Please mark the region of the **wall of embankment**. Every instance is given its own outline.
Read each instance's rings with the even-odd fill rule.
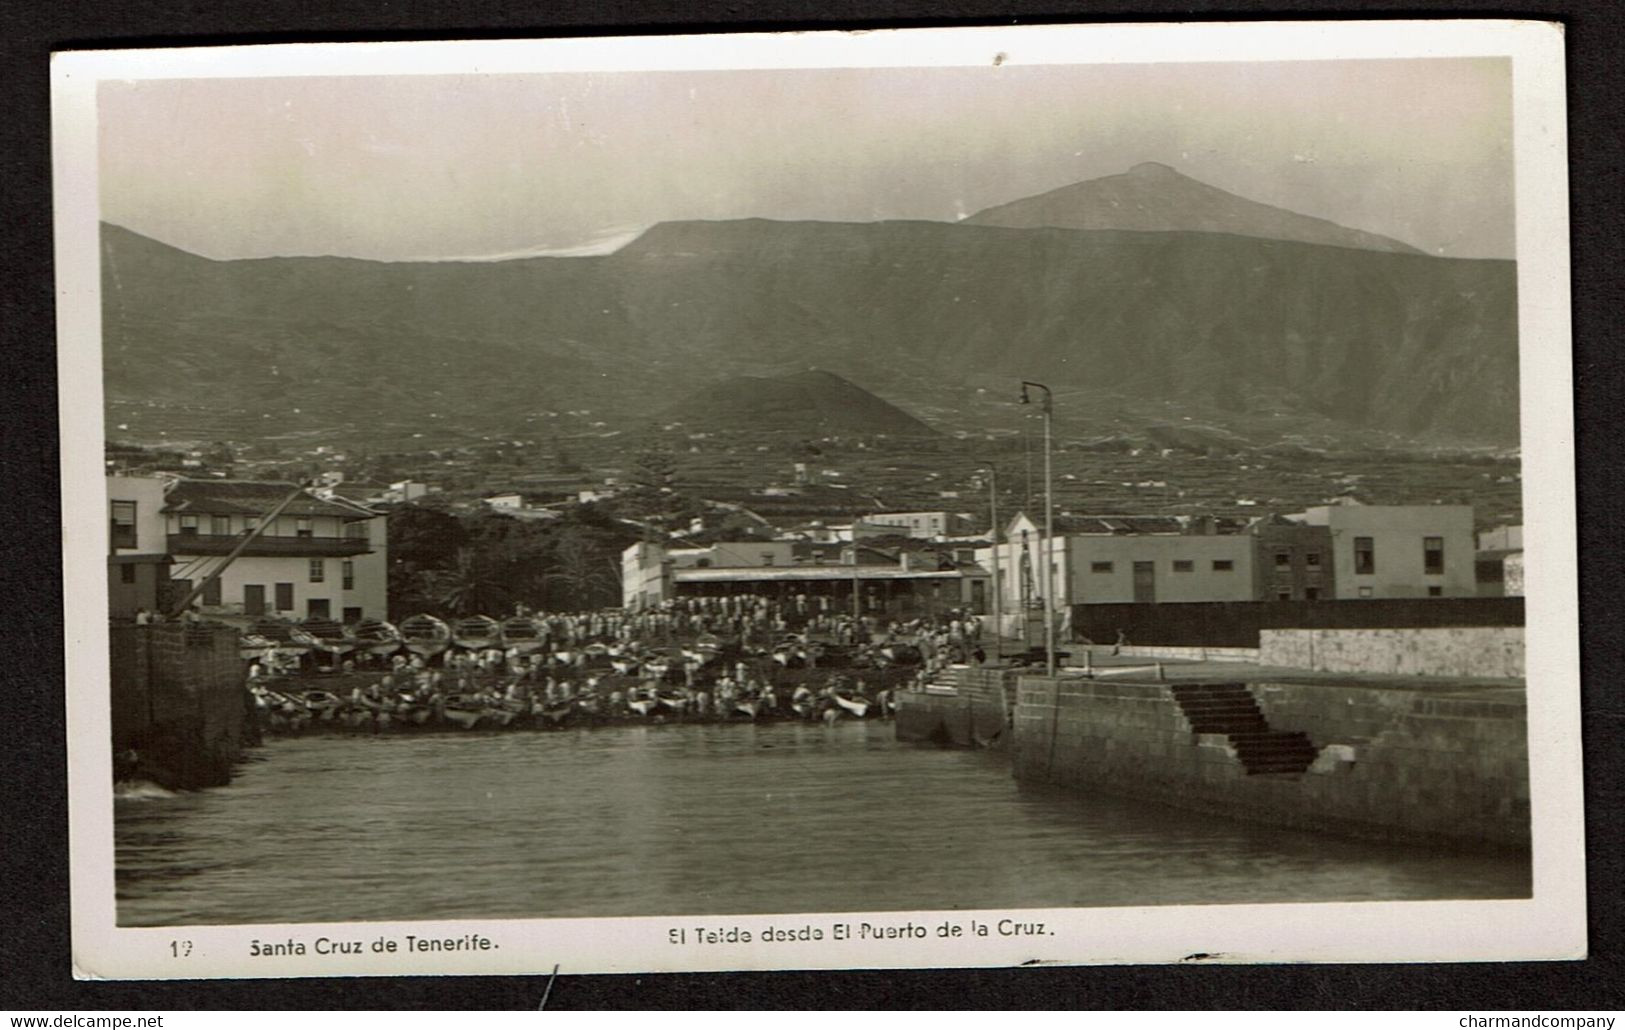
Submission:
[[[192,789],[229,783],[232,769],[255,734],[236,630],[217,626],[162,623],[149,625],[115,625],[110,628],[111,667],[110,692],[115,774],[121,778],[143,778],[169,789]]]
[[[1285,826],[1416,843],[1439,843],[1493,850],[1527,850],[1530,842],[1526,712],[1522,693],[1513,689],[1444,695],[1437,690],[1289,683],[1219,684],[1211,690],[1255,706],[1272,733],[1308,736],[1304,769],[1290,773],[1249,771],[1246,734],[1196,732],[1197,704],[1179,701],[1206,692],[1203,685],[1020,676],[1011,749],[1017,778],[1071,785]]]
[[[1489,626],[1479,627],[1409,628],[1325,628],[1263,629],[1258,657],[1258,664],[1328,672],[1375,673],[1398,675],[1446,675],[1463,677],[1520,678],[1524,676],[1524,626]]]
[[[939,681],[957,692],[898,691],[895,730],[898,741],[935,743],[944,746],[977,747],[1006,747],[1009,742],[1009,727],[1016,700],[1017,674],[1015,670],[1003,668],[954,667],[939,676]]]

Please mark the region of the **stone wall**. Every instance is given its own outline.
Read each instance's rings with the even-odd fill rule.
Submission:
[[[1005,747],[1009,740],[1008,728],[1016,697],[1016,671],[1006,668],[957,667],[939,676],[939,682],[952,686],[954,692],[901,691],[897,695],[896,736],[899,741],[936,743],[941,746],[976,747]]]
[[[236,631],[225,627],[166,623],[110,626],[112,737],[117,774],[146,779],[170,789],[189,789],[226,784],[248,740],[250,710]]]
[[[1357,836],[1522,851],[1530,846],[1526,711],[1521,690],[1488,690],[1461,696],[1441,696],[1420,690],[1297,684],[1248,685],[1248,690],[1274,729],[1306,732],[1319,754],[1302,774],[1249,775],[1227,734],[1195,733],[1168,684],[1021,676],[1013,733],[1013,763],[1018,778],[1076,785],[1274,824]]]
[[[1266,629],[1261,632],[1259,664],[1327,672],[1373,673],[1416,676],[1447,676],[1518,679],[1524,676],[1524,628],[1515,626],[1407,629]]]

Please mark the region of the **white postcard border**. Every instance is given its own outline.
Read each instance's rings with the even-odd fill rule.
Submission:
[[[338,44],[69,53],[52,62],[56,241],[73,932],[75,975],[93,978],[189,978],[414,974],[564,973],[982,966],[1061,963],[1447,961],[1579,958],[1586,953],[1572,405],[1568,302],[1566,122],[1561,28],[1538,22],[1428,21],[1069,26],[442,43]],[[122,928],[115,924],[104,555],[103,410],[100,340],[96,87],[99,80],[296,75],[370,75],[797,67],[1238,61],[1505,55],[1513,60],[1522,430],[1524,466],[1527,632],[1534,896],[1527,900],[912,912]],[[831,940],[834,925],[925,926],[924,940]],[[670,944],[671,930],[749,930],[753,943]],[[767,928],[824,930],[822,942],[761,942]],[[251,941],[306,943],[306,955],[253,957]],[[407,936],[462,941],[472,947],[431,953],[405,950]],[[361,943],[360,955],[318,956],[311,951],[319,939]],[[1041,936],[999,934],[1000,919],[1046,927]],[[961,937],[937,937],[942,925],[961,925]],[[985,938],[970,929],[974,921],[991,927]]]

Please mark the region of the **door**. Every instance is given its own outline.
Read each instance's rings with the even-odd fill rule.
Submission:
[[[307,617],[326,619],[331,617],[329,598],[307,598]]]
[[[294,606],[292,583],[276,583],[275,588],[275,601],[277,612],[292,611]]]
[[[247,616],[260,616],[265,614],[266,608],[265,586],[261,584],[244,584],[244,611]]]
[[[1133,566],[1133,583],[1134,603],[1155,603],[1155,563],[1151,561],[1134,561]]]

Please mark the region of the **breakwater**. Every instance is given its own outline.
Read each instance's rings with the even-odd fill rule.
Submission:
[[[192,789],[226,784],[244,749],[257,741],[257,727],[252,717],[236,632],[224,627],[175,623],[143,625],[116,625],[110,628],[110,698],[115,777],[119,779],[144,779],[169,789]]]
[[[1012,744],[1014,774],[1018,779],[1079,786],[1280,825],[1407,842],[1427,842],[1523,851],[1530,845],[1526,710],[1521,688],[1449,689],[1397,682],[1374,687],[1330,683],[1152,682],[1022,675],[1018,681]]]

